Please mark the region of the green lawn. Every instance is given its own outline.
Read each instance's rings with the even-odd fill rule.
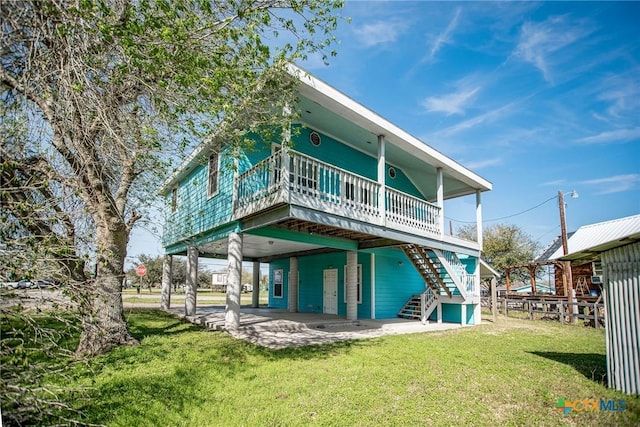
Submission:
[[[259,347],[218,332],[205,331],[158,311],[130,309],[127,313],[132,332],[142,341],[138,347],[120,348],[74,371],[72,386],[87,389],[67,397],[85,422],[118,426],[288,426],[315,425],[330,426],[527,425],[640,425],[640,400],[608,389],[602,383],[605,373],[604,331],[589,328],[502,318],[497,323],[442,332],[394,336],[293,349],[272,350]],[[572,412],[565,416],[554,408],[559,399],[624,399],[626,411]]]
[[[160,289],[155,288],[149,289],[141,289],[139,294],[135,288],[129,288],[122,291],[124,304],[146,304],[158,306],[161,300],[161,294]],[[197,295],[197,302],[205,304],[211,304],[218,303],[224,305],[226,298],[226,294],[219,292],[213,292],[209,290],[198,290]],[[184,303],[185,295],[181,289],[179,292],[172,292],[171,297],[171,301],[172,307]],[[252,304],[252,293],[241,293],[241,304]],[[268,296],[266,291],[260,293],[260,304],[268,304]]]

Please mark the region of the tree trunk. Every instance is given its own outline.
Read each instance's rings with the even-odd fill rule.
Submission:
[[[112,218],[107,224],[97,224],[96,231],[96,260],[97,264],[95,281],[84,284],[79,303],[82,320],[82,330],[79,344],[76,353],[80,356],[93,356],[101,354],[121,345],[134,345],[139,342],[130,335],[124,316],[122,298],[122,283],[124,276],[124,262],[129,235],[127,228],[120,220]]]

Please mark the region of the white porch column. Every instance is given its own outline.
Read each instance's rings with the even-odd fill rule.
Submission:
[[[467,305],[465,304],[461,304],[461,325],[466,325],[467,323],[466,319],[467,315]]]
[[[171,294],[172,280],[172,255],[165,255],[163,260],[162,275],[161,302],[161,310],[168,310],[170,307]]]
[[[252,308],[259,308],[260,290],[260,262],[254,260],[253,265],[252,292]]]
[[[357,320],[357,268],[357,252],[353,251],[348,251],[347,254],[346,271],[346,275],[345,279],[346,283],[347,320]]]
[[[386,176],[385,172],[386,160],[386,149],[384,135],[378,135],[378,146],[377,181],[380,186],[378,196],[378,207],[383,227],[386,225],[386,205],[385,201],[386,185]]]
[[[189,247],[187,250],[187,259],[186,266],[187,272],[186,276],[185,297],[185,316],[194,316],[196,312],[197,275],[198,267],[198,249],[195,247]]]
[[[482,214],[481,191],[476,189],[476,219],[477,237],[477,241],[480,247],[480,250],[482,250],[483,242],[483,233]]]
[[[481,305],[479,301],[474,307],[474,325],[480,325],[482,320],[481,319],[482,314],[481,313]]]
[[[296,257],[290,257],[290,267],[288,279],[288,311],[293,313],[298,311],[298,291],[299,283],[298,260]]]
[[[437,319],[437,323],[440,324],[442,323],[442,304],[439,300],[437,303],[436,312]]]
[[[438,221],[438,225],[440,234],[443,237],[445,228],[444,225],[444,198],[443,177],[443,173],[442,168],[438,167],[436,172],[437,194],[437,199],[436,203],[440,210]]]
[[[497,281],[496,277],[492,277],[491,280],[491,296],[492,302],[491,304],[492,308],[492,312],[493,322],[496,323],[497,321],[498,310],[497,303]]]
[[[237,329],[240,325],[240,301],[241,285],[242,263],[242,235],[234,232],[229,235],[228,240],[228,282],[226,296],[225,319],[225,329],[230,330]]]

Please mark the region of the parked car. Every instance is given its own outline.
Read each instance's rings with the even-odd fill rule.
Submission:
[[[42,289],[46,289],[55,286],[55,282],[53,280],[49,279],[40,279],[35,281],[34,286],[36,288]]]
[[[0,282],[0,288],[5,289],[16,289],[18,284],[18,282]]]
[[[19,289],[29,289],[34,287],[34,283],[33,282],[29,280],[24,279],[17,282],[16,288]]]

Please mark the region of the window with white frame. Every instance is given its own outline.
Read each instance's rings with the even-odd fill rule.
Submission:
[[[273,294],[274,298],[282,298],[283,296],[283,271],[282,269],[278,269],[273,271]]]
[[[362,303],[362,265],[358,263],[357,268],[357,287],[356,285],[357,293],[357,303],[360,304]],[[344,292],[344,302],[347,303],[347,267],[345,264],[344,269],[344,284],[343,288]]]
[[[177,209],[178,191],[178,187],[173,187],[171,191],[171,212],[175,212]]]
[[[214,153],[209,156],[208,173],[208,197],[213,197],[218,193],[219,183],[219,153]]]

